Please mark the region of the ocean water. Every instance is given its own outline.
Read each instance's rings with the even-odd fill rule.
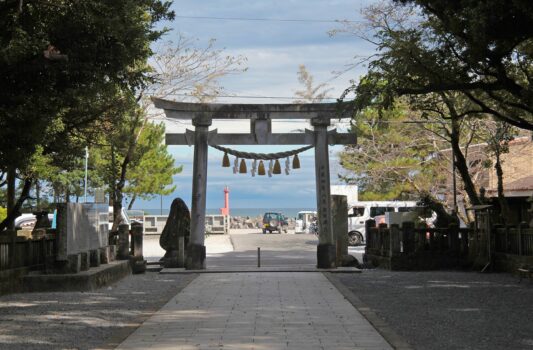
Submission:
[[[298,211],[310,211],[317,210],[314,208],[230,208],[230,216],[254,217],[261,216],[266,212],[278,212],[284,215],[289,218],[296,218]],[[160,209],[142,209],[146,214],[153,215],[168,215],[169,209],[162,209],[162,213]],[[211,215],[221,214],[220,213],[219,209],[206,209],[206,214]]]

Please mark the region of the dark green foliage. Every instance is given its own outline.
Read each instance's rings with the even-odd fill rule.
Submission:
[[[154,27],[157,22],[175,17],[169,9],[171,2],[158,0],[97,0],[93,1],[73,0],[39,1],[35,0],[3,0],[0,4],[0,172],[17,170],[19,177],[29,184],[37,177],[33,164],[36,155],[45,158],[50,172],[57,168],[63,171],[73,170],[82,156],[84,146],[97,138],[102,124],[109,123],[119,114],[109,111],[121,105],[149,82],[147,59],[152,53],[149,46],[167,30]],[[41,178],[51,178],[53,174],[41,174]],[[10,212],[8,222],[14,217]],[[6,226],[2,222],[0,230]]]
[[[533,88],[532,84],[533,68],[533,2],[526,0],[449,1],[441,0],[397,0],[401,5],[369,10],[375,35],[373,39],[377,44],[380,54],[368,64],[370,69],[366,80],[372,82],[387,82],[386,89],[381,89],[379,93],[386,93],[385,102],[399,95],[421,95],[429,93],[460,92],[475,106],[460,117],[484,113],[521,128],[533,130]],[[375,95],[376,84],[367,87],[366,82],[354,88],[358,95],[358,104],[367,104]],[[397,15],[405,10],[405,16]],[[409,7],[414,5],[414,11]]]
[[[21,169],[26,166],[37,145],[43,145],[45,153],[53,153],[67,145],[72,133],[82,134],[85,128],[98,119],[104,117],[108,106],[113,102],[105,98],[114,95],[117,89],[137,89],[145,83],[147,70],[145,62],[151,53],[150,43],[160,37],[164,31],[153,29],[156,21],[173,17],[172,13],[168,12],[169,2],[149,0],[128,0],[124,1],[104,0],[96,1],[65,0],[61,1],[23,1],[21,8],[18,1],[0,1],[0,87],[0,166],[3,170],[8,165]],[[45,56],[46,50],[63,56]]]

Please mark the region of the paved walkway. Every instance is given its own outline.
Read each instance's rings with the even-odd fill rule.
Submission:
[[[123,342],[117,349],[127,350],[156,349],[300,349],[392,349],[389,345],[361,315],[337,290],[321,273],[277,273],[239,273],[203,274],[198,277]]]

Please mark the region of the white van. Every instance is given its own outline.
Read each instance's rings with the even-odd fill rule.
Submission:
[[[349,245],[359,245],[366,241],[365,222],[370,219],[376,220],[376,223],[386,222],[385,215],[388,212],[407,212],[414,211],[417,207],[416,201],[360,201],[350,203],[348,213],[348,227]]]
[[[310,225],[317,216],[317,212],[315,211],[299,211],[296,219],[295,228],[295,232],[296,234],[303,233],[310,233],[309,230]]]

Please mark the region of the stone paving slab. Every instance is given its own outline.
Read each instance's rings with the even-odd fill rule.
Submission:
[[[366,320],[338,291],[321,272],[310,273],[288,272],[254,273],[234,273],[203,274],[197,278],[140,327],[117,348],[123,350],[159,349],[332,349],[392,349],[389,345]]]

